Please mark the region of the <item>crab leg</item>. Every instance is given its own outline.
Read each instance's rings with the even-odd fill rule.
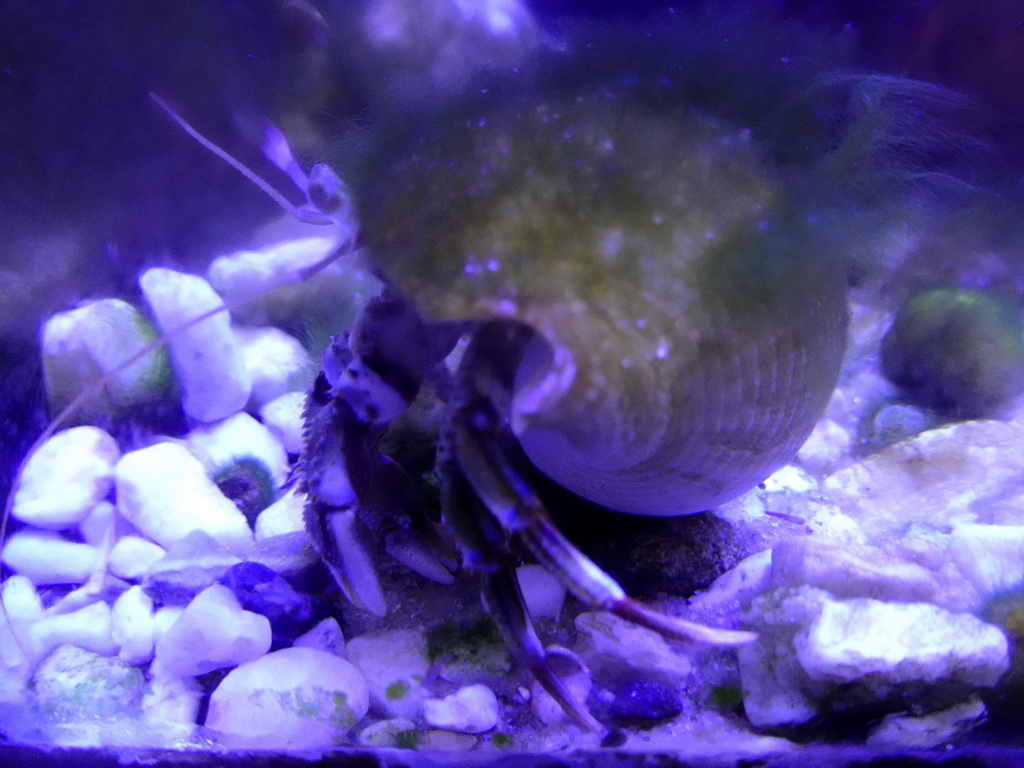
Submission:
[[[297,472],[300,491],[308,498],[303,518],[312,544],[327,564],[339,587],[351,602],[377,615],[384,615],[387,608],[383,589],[374,564],[379,547],[423,577],[442,583],[454,581],[441,556],[441,542],[427,520],[412,480],[393,462],[380,454],[377,444],[380,428],[359,418],[347,400],[321,374],[308,397],[304,417],[306,425],[306,447]]]
[[[484,575],[483,591],[485,606],[497,625],[508,648],[566,713],[584,730],[603,732],[604,728],[592,715],[583,702],[578,701],[551,667],[545,650],[531,621],[515,575],[514,565],[508,546],[509,535],[496,518],[488,514],[459,464],[450,431],[446,431],[438,447],[437,468],[443,480],[443,507],[446,520],[458,541],[464,557],[464,567]]]
[[[501,630],[507,646],[515,650],[520,662],[527,668],[544,689],[581,728],[599,733],[606,730],[589,711],[584,703],[577,700],[551,666],[544,648],[529,617],[514,571],[511,567],[501,567],[488,574],[491,599],[486,601],[487,608]]]
[[[453,426],[455,443],[462,469],[478,496],[490,512],[506,530],[517,533],[534,556],[576,596],[587,604],[612,612],[632,622],[670,636],[722,646],[737,646],[753,641],[757,636],[750,632],[714,628],[661,613],[628,596],[615,580],[575,547],[558,531],[541,502],[515,465],[515,451],[508,445],[501,446],[501,439],[494,427],[497,415],[487,412],[491,407],[481,398],[474,412],[456,420]]]

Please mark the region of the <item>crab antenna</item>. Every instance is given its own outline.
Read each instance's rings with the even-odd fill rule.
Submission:
[[[150,98],[176,123],[189,135],[204,147],[227,163],[279,204],[286,212],[300,221],[307,223],[324,224],[331,224],[335,221],[330,217],[308,209],[297,208],[272,186],[248,167],[200,133],[180,115],[163,99],[149,91]]]
[[[289,176],[297,187],[308,192],[310,182],[307,174],[303,171],[294,157],[286,138],[273,122],[265,117],[264,122],[264,136],[262,148],[264,154],[268,159]]]

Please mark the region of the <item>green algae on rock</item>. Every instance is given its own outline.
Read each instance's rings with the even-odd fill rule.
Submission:
[[[939,288],[917,294],[900,310],[892,327],[882,340],[882,369],[886,376],[916,402],[961,419],[994,416],[1000,408],[1024,389],[1024,344],[1021,320],[995,297],[981,291],[950,288]]]

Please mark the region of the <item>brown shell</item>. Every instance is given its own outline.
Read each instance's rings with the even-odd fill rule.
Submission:
[[[451,120],[439,131],[418,140],[375,180],[364,206],[364,228],[376,266],[405,292],[425,316],[432,319],[507,318],[531,325],[545,341],[522,366],[509,419],[529,456],[541,470],[572,491],[615,510],[654,515],[686,514],[715,506],[752,487],[793,456],[824,407],[837,377],[845,341],[846,301],[840,270],[812,235],[803,215],[790,211],[780,184],[759,160],[748,133],[682,108],[664,109],[597,89],[574,97],[517,99]]]

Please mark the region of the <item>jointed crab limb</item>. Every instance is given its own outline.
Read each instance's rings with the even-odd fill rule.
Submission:
[[[615,580],[575,547],[559,532],[542,504],[515,465],[518,452],[496,429],[497,417],[483,398],[476,402],[476,411],[456,420],[453,426],[455,443],[462,468],[477,494],[501,525],[519,535],[531,553],[575,595],[587,604],[612,612],[626,619],[664,634],[720,646],[737,646],[753,641],[757,636],[751,632],[713,628],[661,613],[629,597]]]
[[[529,617],[515,574],[514,564],[508,547],[509,534],[487,510],[466,478],[465,469],[459,465],[452,429],[443,434],[438,447],[437,469],[442,479],[443,506],[447,522],[458,542],[463,553],[465,567],[484,575],[483,593],[486,608],[496,623],[508,648],[566,713],[584,730],[603,732],[604,728],[591,714],[583,702],[578,701],[555,671]]]
[[[552,668],[546,651],[537,635],[525,606],[513,569],[510,565],[496,568],[487,574],[490,599],[486,601],[489,612],[496,622],[507,645],[544,689],[582,729],[601,733],[606,730],[589,711],[584,702],[579,701],[568,689],[565,683]]]
[[[301,492],[306,496],[305,523],[313,544],[329,567],[340,588],[353,603],[380,616],[386,612],[386,602],[374,563],[381,548],[421,575],[443,583],[451,583],[453,577],[433,546],[436,540],[411,480],[399,467],[379,453],[376,443],[382,427],[359,419],[345,398],[320,374],[309,396],[305,413],[306,445],[298,471]]]

